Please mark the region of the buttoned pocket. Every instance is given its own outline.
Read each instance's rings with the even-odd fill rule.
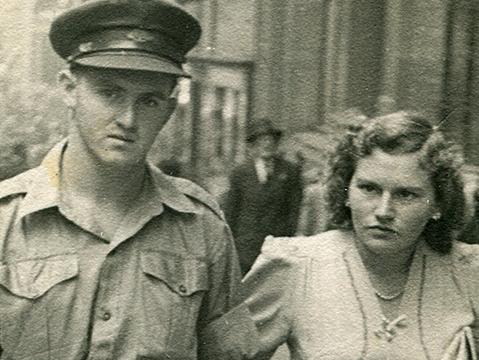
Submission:
[[[61,255],[45,259],[31,259],[0,265],[0,337],[3,354],[7,358],[19,359],[28,358],[42,359],[48,356],[50,331],[49,324],[52,315],[55,311],[51,294],[60,284],[78,276],[78,264],[75,255]],[[55,298],[55,303],[59,300]]]
[[[78,273],[78,266],[76,258],[72,256],[60,256],[47,259],[42,259],[26,260],[12,263],[5,265],[0,265],[0,285],[16,296],[28,299],[35,299],[42,296],[51,288],[57,284],[76,276]]]
[[[208,289],[208,282],[206,265],[203,261],[196,259],[183,258],[178,256],[171,256],[165,258],[163,254],[151,253],[142,253],[141,264],[143,272],[163,282],[173,291],[182,296],[189,296],[199,291],[204,291]]]
[[[202,259],[184,257],[176,255],[157,252],[142,252],[141,257],[141,265],[144,275],[142,290],[146,315],[144,316],[145,328],[144,344],[149,348],[149,353],[155,353],[166,348],[169,355],[173,359],[178,358],[187,359],[195,354],[196,338],[196,325],[204,294],[209,288],[207,265]],[[158,349],[151,349],[152,346],[158,346]]]

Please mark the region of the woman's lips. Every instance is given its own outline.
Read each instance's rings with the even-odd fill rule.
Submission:
[[[113,135],[109,135],[108,137],[113,139],[120,140],[126,142],[130,142],[130,143],[135,141],[133,137],[122,135],[115,134]]]
[[[386,234],[397,234],[397,231],[393,228],[381,225],[371,225],[373,226],[368,226],[367,229],[377,233]]]

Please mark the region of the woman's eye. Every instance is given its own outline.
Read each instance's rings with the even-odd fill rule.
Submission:
[[[411,200],[417,198],[418,196],[417,194],[408,190],[402,190],[398,192],[397,192],[396,196],[400,199],[407,200]]]
[[[378,192],[378,188],[375,186],[371,184],[359,184],[358,187],[360,190],[366,193],[374,193]]]

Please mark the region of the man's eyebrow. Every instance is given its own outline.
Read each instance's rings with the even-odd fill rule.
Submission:
[[[99,77],[92,79],[91,83],[93,87],[97,88],[106,87],[122,88],[121,86],[111,81],[111,80]]]
[[[142,97],[146,97],[151,96],[156,97],[162,99],[167,99],[172,96],[166,91],[156,90],[149,90],[151,91],[146,91],[141,94]]]

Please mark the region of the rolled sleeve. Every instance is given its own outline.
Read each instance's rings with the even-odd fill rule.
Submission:
[[[213,258],[213,261],[209,267],[210,287],[204,303],[202,314],[205,314],[200,321],[204,325],[221,316],[230,310],[240,302],[239,294],[240,296],[241,272],[236,251],[230,231],[227,225],[223,224],[217,236],[221,237],[220,246]]]
[[[243,302],[225,315],[208,325],[204,332],[203,345],[203,350],[208,359],[268,359],[280,345],[286,342],[291,331],[293,323],[291,313],[298,294],[298,282],[295,275],[299,272],[295,265],[296,261],[290,261],[290,256],[268,251],[263,251],[250,272],[246,276],[243,282]],[[269,244],[265,243],[267,249]]]

